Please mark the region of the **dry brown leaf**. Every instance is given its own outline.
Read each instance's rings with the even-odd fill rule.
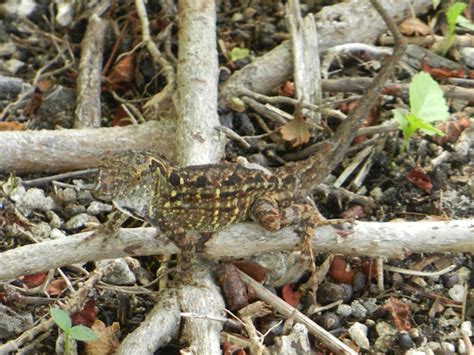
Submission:
[[[114,86],[118,86],[122,83],[128,82],[132,80],[135,68],[134,65],[134,53],[124,56],[126,57],[121,58],[119,62],[115,64],[107,78],[110,84]]]
[[[85,343],[85,350],[86,354],[91,355],[101,355],[112,354],[119,345],[119,341],[117,337],[116,338],[116,333],[120,330],[120,326],[118,322],[114,322],[111,326],[107,327],[105,325],[102,321],[96,320],[92,326],[92,329],[98,337],[98,340],[93,341]]]
[[[18,131],[25,130],[25,127],[23,123],[15,122],[0,122],[0,131]]]
[[[402,34],[409,36],[426,36],[430,34],[431,34],[431,29],[423,22],[419,19],[415,17],[411,17],[406,19],[399,25],[399,29]]]
[[[296,147],[306,143],[309,141],[310,137],[309,125],[301,116],[297,115],[293,120],[292,120],[279,128],[279,132],[284,140],[290,142],[292,147]]]

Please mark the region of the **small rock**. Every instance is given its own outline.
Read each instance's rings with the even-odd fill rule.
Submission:
[[[27,217],[33,210],[37,210],[46,211],[51,210],[56,207],[54,201],[50,196],[46,197],[43,190],[36,188],[30,188],[26,192],[17,203],[17,208]]]
[[[462,57],[462,60],[468,67],[473,68],[474,68],[474,48],[470,47],[464,47],[460,49],[460,53]]]
[[[413,347],[414,345],[413,341],[409,333],[405,332],[403,332],[399,334],[398,338],[398,342],[403,349],[409,349]]]
[[[358,272],[354,275],[353,282],[353,288],[354,292],[357,292],[363,290],[366,286],[367,282],[367,278],[365,274],[362,272]]]
[[[426,343],[426,347],[427,347],[433,351],[437,351],[441,349],[441,347],[440,343],[436,342],[431,342],[433,341]]]
[[[463,334],[464,334],[469,337],[472,337],[472,326],[470,321],[464,321],[461,325],[460,330],[462,335]]]
[[[339,285],[344,288],[345,292],[345,294],[343,300],[343,302],[347,303],[350,302],[353,296],[353,289],[351,285],[345,284],[343,283]]]
[[[3,69],[4,70],[11,74],[15,74],[22,69],[25,65],[25,63],[15,58],[12,58],[8,60],[2,65]]]
[[[458,353],[461,354],[466,354],[467,352],[467,351],[466,345],[463,339],[459,339],[458,342]]]
[[[340,304],[335,312],[339,315],[346,318],[350,316],[352,312],[352,310],[351,306],[344,304]]]
[[[362,319],[366,317],[367,313],[367,309],[357,300],[356,300],[352,302],[351,305],[352,316],[356,318],[357,319]]]
[[[61,229],[53,228],[50,233],[49,236],[50,239],[58,239],[66,237],[66,235],[63,231],[59,230]]]
[[[338,284],[333,283],[329,282],[324,282],[320,287],[318,293],[318,300],[322,305],[326,305],[339,300],[343,300],[346,296],[346,291],[344,287]]]
[[[233,14],[232,18],[232,22],[236,22],[243,21],[245,18],[243,14],[239,12],[237,12]]]
[[[62,226],[63,222],[63,220],[53,211],[51,210],[46,212],[46,216],[47,216],[49,220],[49,224],[51,227],[52,228],[59,228]]]
[[[401,274],[397,273],[393,273],[392,278],[392,283],[393,287],[397,289],[402,287],[403,286],[405,282],[403,277]]]
[[[445,288],[451,288],[455,285],[459,283],[459,278],[457,273],[449,273],[442,276],[443,283]]]
[[[320,315],[315,316],[314,318],[315,322],[319,324],[322,327],[327,330],[332,330],[336,329],[340,327],[340,321],[339,317],[335,314],[331,312],[327,312]]]
[[[87,213],[91,214],[92,215],[97,215],[105,212],[109,212],[112,210],[112,206],[108,204],[97,201],[92,201],[87,208]]]
[[[382,336],[377,338],[374,344],[374,348],[378,351],[383,353],[387,353],[392,349],[395,342],[395,337],[393,336]]]
[[[50,237],[51,227],[48,223],[44,222],[40,222],[36,224],[35,224],[30,228],[30,232],[32,233],[34,238],[40,241],[48,240]]]
[[[358,322],[355,322],[348,330],[351,338],[355,343],[356,345],[365,350],[369,350],[370,346],[370,343],[367,337],[368,328],[365,325]]]
[[[19,185],[19,186],[14,187],[12,191],[9,194],[10,199],[15,202],[17,202],[23,197],[26,192],[26,190],[24,186],[23,185]]]
[[[84,227],[88,224],[93,223],[99,224],[99,222],[96,217],[88,215],[89,214],[84,213],[80,213],[80,214],[74,216],[67,221],[64,225],[64,229],[68,230],[68,231]]]
[[[71,202],[76,200],[77,198],[77,192],[72,188],[68,187],[58,191],[57,196],[58,199],[62,202]]]
[[[377,201],[380,201],[383,197],[383,192],[381,188],[380,187],[376,187],[370,191],[369,195]]]
[[[434,355],[434,352],[430,349],[426,349],[420,348],[422,349],[411,349],[406,352],[405,351],[405,355]]]
[[[122,259],[106,259],[97,262],[97,269],[104,273],[103,279],[108,283],[115,285],[134,285],[136,282],[136,278],[134,274],[130,269],[127,263]]]
[[[421,287],[421,288],[425,288],[428,285],[424,278],[417,276],[416,276],[412,278],[412,282]]]
[[[12,42],[7,42],[5,43],[0,43],[0,57],[6,57],[10,56],[15,53],[17,49],[14,43]]]
[[[456,273],[458,276],[458,283],[461,284],[466,283],[464,282],[469,282],[471,276],[471,270],[468,268],[464,266],[461,266],[456,272]]]
[[[79,213],[84,213],[86,212],[86,208],[82,205],[77,203],[68,203],[63,209],[63,214],[66,219],[69,219],[76,215],[81,214]]]
[[[455,352],[455,346],[452,344],[448,342],[441,342],[441,348],[445,351],[447,351],[453,353]]]
[[[451,299],[458,302],[463,302],[465,297],[465,292],[466,290],[464,286],[460,285],[455,285],[447,291]]]
[[[397,330],[388,323],[383,321],[381,321],[377,323],[376,328],[377,334],[382,337],[383,336],[387,336],[391,335],[393,336],[397,334]]]
[[[380,305],[377,304],[377,299],[375,298],[369,298],[366,300],[362,301],[363,306],[367,309],[369,315],[371,315],[380,308]]]

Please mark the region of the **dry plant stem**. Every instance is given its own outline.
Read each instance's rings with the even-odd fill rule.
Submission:
[[[333,170],[343,158],[356,135],[356,131],[364,119],[366,118],[380,93],[385,83],[393,72],[397,64],[401,58],[404,52],[406,44],[396,25],[383,8],[376,0],[370,0],[371,3],[383,19],[394,37],[395,41],[394,53],[384,64],[363,97],[358,103],[355,109],[350,114],[346,120],[340,125],[332,138],[336,145],[336,147],[331,155],[332,160],[328,165],[329,171]]]
[[[434,272],[426,272],[420,271],[401,268],[385,264],[384,265],[384,270],[392,272],[396,272],[401,274],[417,276],[426,277],[437,277],[447,273],[451,271],[456,268],[456,265],[451,265],[441,270]]]
[[[321,87],[321,79],[317,32],[313,14],[308,14],[303,21],[301,16],[299,0],[290,0],[286,5],[286,21],[291,36],[292,52],[294,67],[294,71],[293,75],[296,89],[296,96],[299,101],[307,102],[316,105],[320,105],[322,100]],[[316,112],[304,110],[304,115],[308,117],[310,122],[316,124],[320,124],[320,114]]]
[[[367,0],[353,0],[347,2],[325,7],[315,16],[318,30],[319,44],[319,50],[323,51],[338,44],[358,42],[374,43],[377,38],[386,28],[385,24]],[[270,93],[285,80],[289,78],[292,72],[291,51],[291,46],[289,42],[284,43],[253,62],[234,74],[223,86],[219,100],[221,106],[225,106],[229,99],[236,96],[240,88],[245,87],[253,91],[264,94]],[[404,0],[396,1],[382,0],[381,4],[395,21],[400,21],[408,15],[410,6],[412,6],[417,14],[424,14],[432,5],[431,0]]]
[[[176,293],[176,290],[166,290],[160,296],[160,298],[155,306],[148,314],[143,322],[131,333],[122,341],[119,347],[116,351],[116,355],[141,354],[153,354],[155,350],[164,346],[169,343],[171,339],[176,338],[179,332],[180,320],[180,309]],[[159,330],[156,329],[159,324]]]
[[[403,259],[413,253],[441,253],[474,252],[474,241],[472,227],[474,219],[440,222],[404,222],[396,223],[374,222],[354,222],[353,229],[337,230],[329,225],[317,228],[312,238],[314,253],[330,253],[354,256],[384,257],[388,259]],[[28,245],[0,253],[0,280],[7,280],[23,274],[28,274],[76,263],[128,256],[177,254],[178,249],[163,236],[157,236],[156,228],[135,228],[133,229],[120,229],[115,242],[104,245],[103,240],[106,236],[101,234],[96,238],[90,238],[91,232],[80,233],[69,237]],[[204,255],[209,258],[218,259],[227,257],[242,258],[261,253],[293,251],[301,242],[300,236],[290,227],[274,233],[266,231],[254,223],[241,223],[218,232],[206,245]],[[55,250],[55,258],[44,258],[51,250]]]
[[[176,107],[178,114],[178,130],[176,151],[178,164],[185,166],[214,163],[220,161],[223,154],[224,142],[219,132],[214,129],[220,124],[217,113],[218,61],[216,43],[216,11],[214,1],[194,0],[180,0],[179,5],[179,15],[180,21],[177,78]]]
[[[145,6],[143,0],[135,0],[135,4],[139,18],[140,18],[142,33],[142,40],[155,61],[161,66],[167,81],[167,84],[164,89],[145,104],[144,108],[155,106],[157,106],[164,101],[169,99],[173,93],[175,88],[175,72],[171,63],[169,63],[161,53],[151,38],[149,26],[149,22]]]
[[[36,336],[42,332],[48,331],[55,323],[52,318],[48,317],[36,326],[22,333],[19,337],[0,346],[0,355],[5,355],[18,350],[27,342],[33,340]],[[79,290],[71,295],[68,300],[66,306],[61,308],[69,314],[75,313],[81,310],[87,298],[89,293],[100,279],[102,275],[97,272],[92,272],[87,280]]]
[[[293,316],[296,321],[305,325],[310,333],[312,333],[322,344],[338,354],[358,354],[331,334],[295,308],[291,306],[247,275],[239,270],[239,274],[242,281],[252,287],[257,297],[274,308],[278,312],[284,316],[288,317]]]
[[[84,129],[28,131],[18,131],[0,132],[0,171],[13,171],[17,173],[48,172],[68,171],[96,167],[101,156],[110,153],[131,149],[156,151],[165,154],[172,152],[173,140],[156,139],[157,135],[162,137],[171,136],[173,130],[155,121],[150,121],[145,124],[132,126],[122,127],[90,129]]]
[[[103,49],[106,26],[105,21],[100,18],[97,14],[93,14],[89,21],[84,38],[81,43],[81,57],[79,65],[79,74],[77,82],[77,93],[74,128],[97,128],[101,126],[101,79],[103,56]]]
[[[362,78],[352,78],[330,79],[322,80],[322,88],[324,92],[365,92],[370,86],[373,79],[360,77]],[[470,102],[474,102],[474,89],[465,88],[453,85],[440,85],[446,98],[453,98],[466,100]],[[390,95],[407,95],[409,84],[387,83],[383,86],[385,91],[390,93]]]

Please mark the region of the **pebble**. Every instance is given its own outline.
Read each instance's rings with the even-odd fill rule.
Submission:
[[[357,300],[356,300],[352,302],[351,305],[352,316],[356,318],[357,319],[362,319],[366,317],[367,313],[367,309]]]
[[[457,273],[449,273],[442,276],[443,283],[445,288],[451,288],[459,282],[459,278]]]
[[[36,188],[32,188],[27,190],[17,203],[17,207],[25,216],[29,216],[32,211],[35,210],[47,211],[52,209],[56,206],[54,201],[50,196],[46,197],[43,190]]]
[[[467,350],[466,345],[463,339],[459,339],[458,342],[458,353],[463,354],[467,353]]]
[[[376,330],[378,335],[382,337],[383,336],[395,335],[397,334],[397,330],[388,323],[384,321],[381,321],[376,324]]]
[[[461,334],[466,334],[466,336],[471,337],[472,337],[472,328],[471,321],[465,321],[461,324],[460,328]]]
[[[459,285],[455,285],[447,291],[451,299],[458,302],[463,302],[465,297],[465,292],[466,290],[464,286],[457,284]]]
[[[15,74],[25,66],[25,63],[15,58],[12,58],[8,60],[4,62],[5,63],[1,66],[4,68],[1,68],[11,74]]]
[[[48,240],[50,237],[51,227],[48,223],[44,222],[40,222],[31,226],[30,231],[33,235],[33,236],[36,240],[41,241]]]
[[[49,220],[49,224],[51,227],[52,228],[59,228],[62,226],[63,222],[63,220],[53,211],[51,210],[46,212],[46,216],[47,216]]]
[[[441,348],[445,351],[453,353],[455,352],[455,346],[452,344],[448,342],[441,342]]]
[[[72,217],[81,213],[85,213],[86,212],[86,208],[82,205],[77,203],[69,202],[63,209],[63,215],[64,215],[66,219],[68,219]]]
[[[352,310],[351,306],[344,304],[340,304],[335,312],[339,315],[346,318],[350,316],[352,312]]]
[[[98,215],[105,212],[109,212],[112,210],[112,206],[108,204],[97,201],[92,201],[87,208],[87,213],[91,214],[92,215]]]
[[[387,353],[392,349],[395,342],[395,337],[393,336],[379,336],[374,343],[374,348],[378,351],[383,353]]]
[[[414,345],[414,343],[409,333],[405,332],[403,332],[399,334],[398,338],[398,342],[400,346],[404,349],[408,349],[413,347]]]
[[[61,229],[53,228],[50,233],[49,238],[52,239],[58,239],[66,237],[66,235],[63,231],[59,230]]]
[[[67,221],[64,225],[64,229],[68,230],[68,231],[84,227],[85,226],[90,223],[95,223],[99,224],[99,222],[96,217],[88,215],[89,214],[84,213],[80,213],[80,214],[74,216]]]
[[[354,292],[357,292],[363,290],[366,286],[367,282],[367,278],[365,274],[362,272],[358,272],[354,275],[353,282],[353,288]]]
[[[0,43],[0,57],[7,57],[14,54],[15,53],[17,49],[14,43],[12,42],[7,42],[5,43]]]
[[[62,202],[71,202],[76,200],[77,198],[77,193],[75,189],[68,187],[58,191],[56,197]]]
[[[379,187],[375,187],[375,188],[371,190],[369,194],[370,196],[371,197],[377,201],[379,201],[381,200],[383,196],[383,192],[381,188]]]
[[[134,285],[136,282],[136,278],[134,274],[130,269],[127,263],[122,259],[107,259],[96,262],[98,272],[102,271],[104,276],[103,275],[103,280],[108,283],[115,285]]]
[[[380,308],[380,305],[377,304],[377,299],[375,298],[369,298],[366,300],[362,301],[363,306],[366,308],[369,314],[370,315],[371,315]]]
[[[469,67],[472,68],[474,68],[474,48],[470,47],[465,47],[460,49],[460,53],[462,57],[463,62]]]
[[[358,322],[355,322],[348,330],[351,338],[355,343],[356,345],[365,350],[369,350],[370,346],[370,343],[367,337],[368,328],[365,325]]]
[[[326,305],[339,300],[343,300],[346,296],[346,291],[344,287],[338,284],[333,283],[329,282],[324,282],[319,289],[318,296],[318,300],[322,305]]]
[[[434,355],[434,352],[430,349],[411,349],[404,353],[406,354],[403,355]]]
[[[424,288],[428,286],[428,285],[425,279],[421,277],[417,276],[416,276],[412,278],[412,282],[421,287],[422,288]]]
[[[402,275],[398,273],[393,273],[392,277],[392,281],[393,287],[397,288],[396,289],[400,288],[405,284],[404,279]]]
[[[15,202],[18,202],[23,196],[26,192],[26,188],[24,186],[20,185],[15,187],[14,187],[12,191],[9,194],[10,199]],[[5,185],[4,186],[5,188]]]
[[[339,328],[341,324],[340,325],[340,320],[338,316],[334,313],[330,312],[326,312],[326,313],[314,317],[315,322],[319,324],[322,327],[327,330],[333,330]]]

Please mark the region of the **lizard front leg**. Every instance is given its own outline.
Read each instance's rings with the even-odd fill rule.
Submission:
[[[277,201],[270,196],[265,196],[256,200],[252,206],[251,213],[252,219],[258,223],[264,228],[270,231],[275,232],[286,226],[297,224],[302,224],[303,228],[302,245],[302,251],[309,256],[310,260],[309,270],[311,274],[309,284],[313,292],[313,297],[315,297],[315,293],[317,286],[315,260],[311,240],[313,234],[316,227],[320,225],[329,223],[320,213],[314,204],[308,203],[296,203],[284,208],[280,208]]]

